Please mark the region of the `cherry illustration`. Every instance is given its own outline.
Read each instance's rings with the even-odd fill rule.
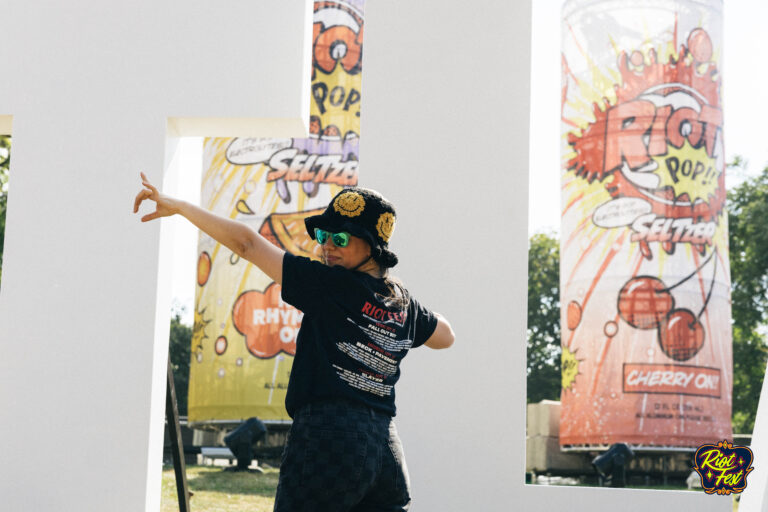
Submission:
[[[658,326],[662,320],[674,308],[674,299],[665,284],[659,279],[649,276],[639,276],[631,279],[623,286],[619,293],[618,308],[621,318],[633,327],[641,329],[652,329]]]
[[[705,334],[703,326],[695,315],[689,309],[675,309],[668,314],[658,327],[658,337],[661,348],[666,355],[677,361],[685,361],[693,357],[701,348],[704,342]]]

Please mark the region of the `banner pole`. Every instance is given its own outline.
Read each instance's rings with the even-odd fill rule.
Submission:
[[[173,374],[172,367],[169,355],[167,373],[166,414],[166,419],[169,431],[176,483],[179,506],[179,512],[189,512],[189,494],[186,473],[182,439],[181,436],[179,419]]]

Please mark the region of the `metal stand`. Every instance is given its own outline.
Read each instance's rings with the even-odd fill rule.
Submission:
[[[168,427],[175,473],[178,499],[180,512],[189,512],[189,493],[188,489],[183,448],[183,444],[181,436],[179,419],[171,361],[169,357],[167,372],[166,415],[166,419]]]

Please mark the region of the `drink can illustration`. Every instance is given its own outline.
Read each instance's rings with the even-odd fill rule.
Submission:
[[[725,178],[724,128],[721,97],[722,73],[722,2],[718,0],[632,2],[616,0],[567,0],[562,10],[561,201],[561,241],[562,373],[560,445],[600,445],[618,442],[658,446],[697,446],[712,439],[731,437],[732,346]]]
[[[201,205],[221,215],[246,224],[285,251],[316,260],[320,260],[321,248],[307,233],[304,219],[322,212],[331,200],[342,188],[358,184],[358,174],[365,0],[318,0],[313,3],[313,32],[309,134],[304,138],[206,138],[204,142]],[[281,300],[281,287],[259,269],[202,232],[198,246],[198,267],[191,351],[188,418],[191,424],[204,425],[224,421],[236,421],[255,416],[266,421],[282,421],[290,419],[284,405],[303,313]]]

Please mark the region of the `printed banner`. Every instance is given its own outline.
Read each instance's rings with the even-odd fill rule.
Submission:
[[[732,351],[723,133],[723,117],[720,92],[722,77],[722,2],[718,0],[690,1],[619,1],[569,0],[563,8],[562,42],[562,207],[561,252],[562,366],[560,445],[592,445],[622,442],[645,445],[697,446],[714,438],[731,438]]]
[[[205,208],[248,225],[278,246],[292,253],[319,259],[319,246],[305,233],[304,218],[320,213],[342,187],[357,185],[361,89],[364,0],[325,0],[314,3],[312,93],[309,139],[210,138],[205,140],[201,204]],[[189,422],[201,423],[218,420],[239,420],[254,416],[264,420],[288,420],[284,404],[302,313],[281,300],[280,287],[259,270],[201,232],[199,244],[198,274],[189,387]]]

